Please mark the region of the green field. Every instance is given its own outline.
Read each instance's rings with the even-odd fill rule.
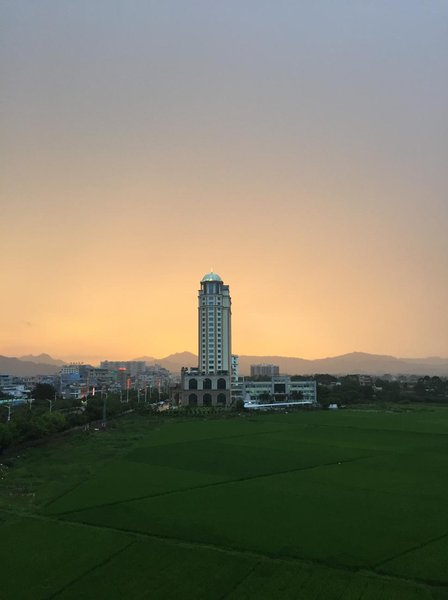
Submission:
[[[0,563],[2,567],[0,597],[8,599],[81,598],[284,599],[323,600],[448,600],[448,409],[430,407],[397,411],[349,410],[264,414],[211,418],[154,418],[130,416],[117,421],[109,430],[75,434],[1,459],[0,500]]]

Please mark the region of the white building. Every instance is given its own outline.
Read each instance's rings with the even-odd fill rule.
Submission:
[[[27,400],[30,394],[30,390],[23,384],[10,384],[8,385],[3,385],[1,389],[2,393],[16,400]]]
[[[314,405],[317,401],[317,388],[315,380],[291,380],[291,378],[286,376],[277,376],[279,377],[266,378],[266,380],[252,380],[243,378],[239,378],[237,383],[234,387],[233,394],[235,399],[243,399],[245,408],[270,408],[305,405]]]

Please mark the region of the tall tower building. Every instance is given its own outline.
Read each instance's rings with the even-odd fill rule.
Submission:
[[[224,284],[221,278],[217,274],[210,272],[203,277],[198,295],[199,371],[203,374],[217,374],[230,375],[232,368],[231,343],[231,300],[229,292],[229,286]]]
[[[181,374],[181,386],[180,401],[183,406],[230,406],[231,402],[232,373],[234,373],[237,365],[237,358],[231,355],[231,300],[228,287],[217,274],[211,272],[204,276],[200,283],[200,289],[198,293],[198,335],[199,363],[197,367],[183,368]]]

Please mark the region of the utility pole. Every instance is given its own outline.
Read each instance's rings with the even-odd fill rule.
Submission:
[[[53,400],[49,399],[46,400],[49,402],[50,406],[49,412],[51,413],[52,412]]]

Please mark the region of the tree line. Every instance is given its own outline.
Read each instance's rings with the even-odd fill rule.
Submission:
[[[359,382],[358,376],[349,375],[341,377],[324,374],[313,376],[318,384],[318,402],[325,408],[331,404],[346,405],[376,403],[407,403],[411,402],[422,403],[448,403],[448,380],[437,376],[425,376],[412,383],[403,379],[392,380],[378,377],[372,379],[372,385],[364,385]]]
[[[100,393],[83,400],[68,400],[57,398],[55,388],[49,384],[37,384],[31,393],[32,400],[18,404],[13,402],[11,398],[0,406],[0,452],[10,446],[14,446],[31,441],[41,439],[72,428],[104,419],[110,419],[130,410],[134,410],[143,404],[143,398],[139,398],[136,391],[132,391],[129,395],[116,393]]]

